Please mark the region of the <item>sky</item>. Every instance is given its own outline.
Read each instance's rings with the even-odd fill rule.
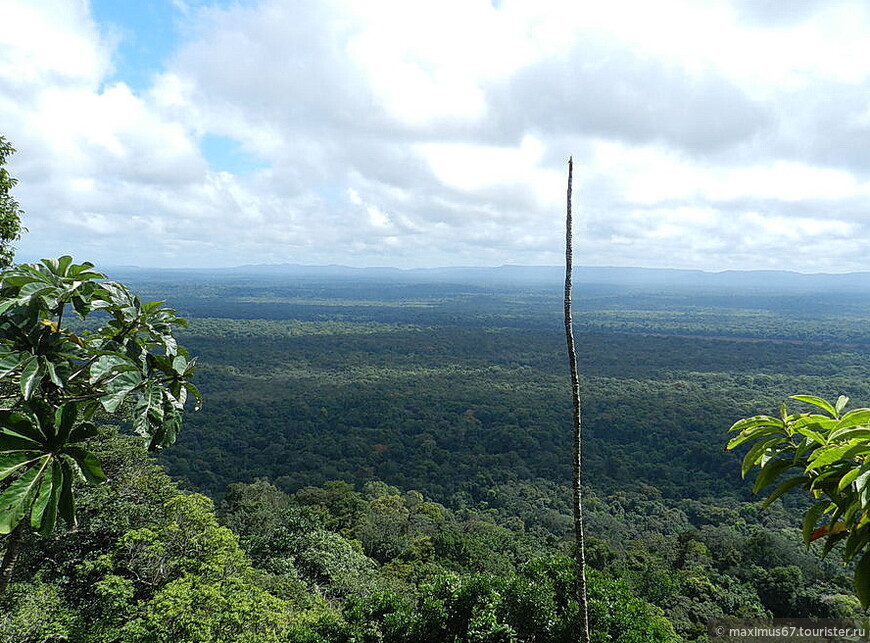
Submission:
[[[19,150],[9,161],[28,231],[17,245],[20,262],[67,253],[100,266],[215,267],[270,263],[396,267],[558,265],[563,261],[567,158],[574,157],[575,263],[582,265],[841,272],[870,270],[870,4],[862,0],[533,0],[0,0],[0,132]]]

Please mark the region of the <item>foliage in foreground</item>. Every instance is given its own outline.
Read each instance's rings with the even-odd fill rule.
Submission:
[[[744,476],[754,467],[760,467],[752,491],[757,493],[777,481],[779,485],[766,497],[765,507],[791,489],[802,487],[817,501],[805,512],[802,529],[805,544],[824,537],[823,558],[839,543],[843,542],[842,557],[845,563],[856,561],[853,587],[864,610],[870,605],[870,554],[867,550],[870,532],[870,408],[859,408],[844,413],[849,398],[841,395],[835,404],[812,395],[796,395],[791,398],[812,405],[824,413],[789,413],[785,403],[781,407],[780,417],[760,415],[739,420],[729,430],[738,433],[727,445],[728,450],[752,442],[743,459],[742,472]]]
[[[200,400],[197,388],[189,381],[195,363],[176,342],[172,332],[186,322],[159,302],[143,303],[122,284],[109,281],[89,263],[75,264],[70,256],[12,267],[0,274],[0,383],[3,387],[0,414],[0,481],[9,480],[0,494],[0,534],[10,533],[29,512],[31,527],[44,535],[53,531],[58,513],[72,526],[75,516],[73,481],[77,475],[96,485],[106,481],[98,459],[85,446],[86,439],[95,435],[98,426],[91,421],[98,411],[115,415],[126,401],[134,431],[148,440],[152,450],[173,444],[181,425],[181,416],[188,392]],[[76,333],[69,325],[69,318],[77,316],[82,324],[95,319],[99,326]]]

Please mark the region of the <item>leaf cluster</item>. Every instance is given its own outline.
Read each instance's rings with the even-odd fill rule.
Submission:
[[[22,212],[17,201],[11,195],[12,188],[17,184],[17,180],[3,167],[15,150],[12,146],[4,137],[0,136],[0,269],[11,264],[14,251],[10,244],[20,238],[20,234],[23,229],[21,225],[21,218]]]
[[[122,284],[108,280],[89,263],[76,264],[70,256],[12,267],[0,275],[0,438],[0,480],[10,479],[0,497],[0,533],[9,533],[30,510],[31,526],[44,534],[53,530],[58,512],[71,525],[75,518],[72,481],[77,474],[93,485],[106,481],[98,460],[82,443],[97,432],[93,420],[100,414],[113,415],[125,410],[135,432],[147,440],[149,449],[156,450],[173,444],[180,429],[183,409],[189,395],[201,403],[200,393],[190,380],[196,363],[174,339],[173,331],[187,323],[159,301],[143,303]],[[93,328],[76,332],[67,325],[70,315],[78,319],[78,325]]]
[[[870,408],[859,408],[844,413],[849,398],[842,396],[833,404],[813,395],[794,395],[792,399],[812,405],[823,412],[789,413],[785,402],[781,405],[780,416],[759,415],[739,420],[729,430],[738,434],[726,445],[728,450],[747,444],[753,444],[743,457],[742,472],[744,477],[755,467],[760,467],[752,488],[755,494],[779,481],[763,503],[765,508],[789,490],[800,487],[808,491],[816,501],[805,513],[802,528],[804,542],[808,545],[815,540],[824,538],[823,557],[839,543],[843,543],[842,555],[845,563],[856,561],[854,582],[856,593],[863,608],[870,606],[870,554],[867,550],[870,535]]]
[[[3,510],[0,514],[0,533],[9,533],[21,520],[30,508],[30,526],[44,535],[53,531],[58,513],[70,524],[74,523],[75,509],[72,487],[75,471],[92,484],[99,484],[107,480],[97,458],[77,443],[96,434],[96,425],[90,422],[76,424],[77,412],[75,404],[62,405],[53,414],[47,405],[32,404],[31,408],[39,411],[33,414],[6,410],[0,411],[0,424],[5,428],[0,435],[0,481],[19,473],[0,497]]]

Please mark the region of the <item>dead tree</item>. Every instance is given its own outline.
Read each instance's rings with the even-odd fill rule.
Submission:
[[[564,305],[564,321],[570,370],[573,405],[573,459],[572,463],[573,475],[573,517],[576,547],[575,560],[577,579],[577,598],[580,609],[580,626],[579,639],[581,643],[589,643],[590,639],[588,619],[588,610],[585,566],[585,544],[583,524],[581,481],[581,456],[582,452],[581,413],[580,387],[573,330],[572,309],[572,281],[573,259],[572,218],[572,199],[573,157],[568,160],[568,174],[566,232]]]

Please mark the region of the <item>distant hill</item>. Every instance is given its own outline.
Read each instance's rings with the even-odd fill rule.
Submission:
[[[563,267],[553,266],[449,267],[445,268],[405,269],[383,267],[359,268],[335,265],[315,266],[292,264],[261,264],[218,269],[162,269],[119,266],[107,270],[113,279],[135,281],[161,281],[174,280],[199,282],[289,279],[338,280],[424,284],[429,283],[444,283],[499,287],[515,285],[559,289],[564,281]],[[699,270],[617,267],[581,267],[575,268],[574,279],[576,284],[611,285],[644,289],[669,290],[756,292],[823,292],[827,293],[870,292],[870,272],[834,274],[819,273],[809,274],[785,271],[737,271],[707,272]]]

